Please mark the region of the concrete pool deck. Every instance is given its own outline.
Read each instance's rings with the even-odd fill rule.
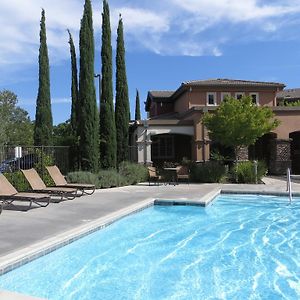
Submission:
[[[256,185],[240,184],[180,184],[175,186],[171,185],[152,185],[144,184],[96,191],[92,196],[85,196],[72,200],[56,203],[52,203],[46,208],[35,207],[28,211],[22,211],[28,203],[22,203],[16,207],[5,206],[0,219],[0,270],[4,272],[23,263],[28,252],[30,256],[28,261],[39,255],[41,251],[47,253],[61,246],[63,242],[68,243],[75,237],[79,235],[84,235],[97,229],[101,228],[119,218],[142,209],[146,206],[153,205],[154,200],[169,202],[176,200],[180,202],[191,202],[195,205],[204,205],[212,200],[221,190],[225,192],[258,193],[285,193],[286,183],[282,178],[266,178],[263,184]],[[300,196],[300,184],[293,182],[292,190]]]

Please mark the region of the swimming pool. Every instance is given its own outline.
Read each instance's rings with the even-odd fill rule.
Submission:
[[[0,288],[49,299],[269,299],[300,299],[300,202],[298,198],[290,207],[287,199],[273,196],[229,195],[221,195],[213,205],[207,208],[184,206],[155,206],[121,220],[104,229],[94,233],[10,272],[0,277]]]

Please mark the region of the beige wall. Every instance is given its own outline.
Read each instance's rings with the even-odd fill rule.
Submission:
[[[174,111],[177,112],[184,112],[188,110],[189,108],[189,104],[190,98],[192,94],[193,93],[187,92],[186,92],[179,96],[179,97],[175,102],[174,107]]]
[[[236,93],[244,93],[245,96],[249,96],[252,93],[259,93],[259,105],[276,106],[276,92],[274,89],[273,91],[252,89],[251,90],[226,88],[196,88],[194,87],[191,92],[190,90],[183,93],[176,101],[174,107],[175,112],[184,112],[194,106],[207,106],[207,93],[209,92],[216,93],[217,105],[221,104],[222,93],[229,93],[231,97],[235,97]]]
[[[281,123],[273,132],[277,134],[277,138],[282,139],[287,139],[289,138],[289,134],[296,131],[300,131],[300,110],[298,111],[292,111],[291,110],[287,111],[275,112],[276,116],[276,117]]]

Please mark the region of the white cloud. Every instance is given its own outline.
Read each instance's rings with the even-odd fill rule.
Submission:
[[[24,98],[18,99],[18,105],[25,106],[35,106],[36,104],[36,97],[34,98]],[[71,98],[63,97],[53,97],[55,98],[51,98],[51,104],[54,105],[69,103],[71,103]]]
[[[168,15],[163,13],[159,14],[148,10],[138,8],[124,7],[117,7],[112,12],[112,19],[116,22],[117,19],[120,12],[126,26],[126,30],[131,32],[132,31],[149,31],[153,33],[161,33],[170,31],[170,26],[168,18]]]
[[[279,31],[290,26],[299,17],[300,7],[299,0],[285,0],[270,1],[248,0],[163,0],[142,1],[134,0],[110,0],[112,32],[112,45],[115,46],[115,38],[119,12],[122,13],[125,32],[125,39],[128,51],[145,50],[164,55],[211,55],[218,56],[222,55],[222,45],[236,39],[245,37],[250,39],[275,37],[280,38]],[[39,28],[41,8],[45,8],[46,14],[47,39],[51,64],[69,58],[69,50],[67,28],[71,30],[76,45],[78,45],[78,34],[83,10],[84,0],[0,0],[0,41],[0,63],[4,68],[21,67],[25,64],[36,64],[38,55],[39,41]],[[96,46],[99,50],[102,2],[93,0],[93,9]],[[243,33],[247,32],[247,36]]]
[[[171,0],[174,4],[188,12],[201,16],[213,21],[227,20],[233,22],[245,22],[253,20],[259,20],[267,18],[282,16],[291,13],[299,12],[300,8],[300,4],[293,1],[282,1],[281,4],[259,4],[257,0],[184,0]]]

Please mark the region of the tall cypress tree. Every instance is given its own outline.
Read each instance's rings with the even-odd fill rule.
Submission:
[[[117,163],[128,160],[129,152],[128,144],[129,142],[129,129],[130,113],[128,91],[127,77],[126,72],[125,55],[125,51],[123,33],[123,24],[122,19],[120,14],[120,17],[117,32],[117,39],[116,62],[116,102],[115,115],[116,127],[117,149]]]
[[[103,1],[102,26],[102,47],[101,51],[102,65],[102,90],[100,106],[100,161],[102,168],[112,168],[116,167],[116,134],[114,110],[113,97],[112,72],[112,57],[111,34],[110,19],[109,10],[109,6],[106,0]]]
[[[135,120],[141,120],[140,104],[139,92],[140,91],[136,90],[136,99],[135,114]]]
[[[81,20],[80,37],[80,65],[79,88],[79,99],[80,103],[79,126],[80,139],[79,144],[81,169],[93,171],[97,171],[98,167],[99,151],[99,133],[98,129],[99,119],[97,108],[94,81],[94,35],[93,31],[92,8],[90,0],[85,0],[83,16]]]
[[[46,38],[45,13],[44,9],[42,9],[40,27],[40,37],[39,60],[39,84],[37,100],[36,105],[36,111],[34,131],[34,145],[52,145],[52,135],[53,125],[51,109],[50,88],[50,83],[49,62],[47,45]]]
[[[78,120],[80,109],[79,103],[78,86],[78,72],[77,67],[76,52],[73,39],[71,34],[69,30],[68,29],[69,37],[70,50],[71,60],[71,97],[72,101],[71,112],[71,126],[73,135],[76,136],[78,135],[78,129],[77,129],[79,122],[79,118]]]

